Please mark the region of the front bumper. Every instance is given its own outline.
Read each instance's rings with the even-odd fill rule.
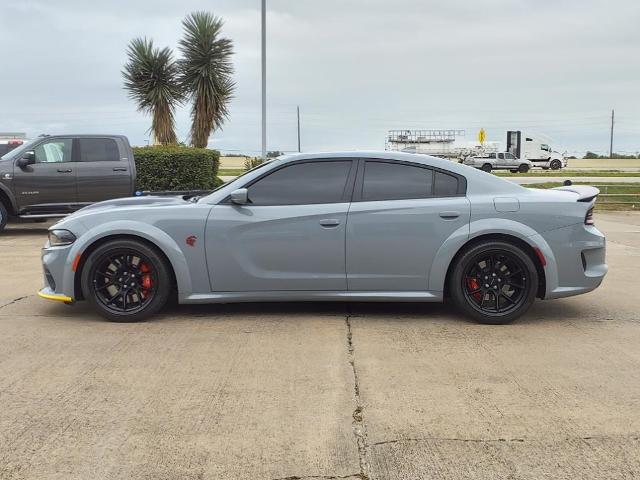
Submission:
[[[72,246],[55,247],[51,247],[47,244],[42,250],[41,254],[41,258],[43,269],[44,288],[37,293],[41,298],[68,303],[74,303],[74,295],[73,274],[69,260],[69,252]]]

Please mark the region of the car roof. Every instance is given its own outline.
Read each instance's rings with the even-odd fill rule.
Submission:
[[[290,154],[279,157],[279,160],[286,162],[309,159],[330,158],[361,158],[403,161],[423,164],[452,170],[450,169],[458,164],[452,161],[428,155],[391,151],[380,151],[373,150],[369,151],[345,151],[315,152]]]
[[[67,138],[71,137],[76,138],[93,138],[98,137],[121,138],[128,138],[124,135],[118,134],[106,134],[102,133],[88,134],[79,134],[67,133],[65,134],[51,134],[53,135],[46,134],[40,135],[34,138],[40,139],[51,138]]]

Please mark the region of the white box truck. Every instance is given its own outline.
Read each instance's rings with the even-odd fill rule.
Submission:
[[[551,142],[549,138],[541,135],[535,135],[519,131],[507,131],[507,151],[513,154],[516,158],[529,160],[533,166],[545,169],[557,170],[566,167],[567,161],[563,154],[553,150],[551,146]]]

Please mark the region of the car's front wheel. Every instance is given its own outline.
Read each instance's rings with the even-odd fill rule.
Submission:
[[[522,173],[527,173],[529,170],[529,165],[525,164],[521,164],[518,169],[519,172]]]
[[[526,312],[535,299],[538,285],[538,275],[535,265],[527,253],[515,245],[501,241],[487,241],[475,245],[464,251],[457,261],[451,274],[449,288],[455,304],[465,313],[482,323],[491,324],[505,324],[511,322]]]
[[[550,165],[550,168],[553,170],[558,170],[560,169],[562,165],[560,161],[558,160],[553,160]]]
[[[172,275],[166,260],[157,250],[140,241],[134,240],[112,240],[98,247],[89,255],[82,270],[81,283],[84,298],[102,315],[112,322],[132,322],[144,320],[159,311],[167,301],[172,291]]]

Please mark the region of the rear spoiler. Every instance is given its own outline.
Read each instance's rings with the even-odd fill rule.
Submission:
[[[571,185],[567,186],[556,187],[551,190],[569,191],[578,195],[577,202],[590,202],[596,198],[599,195],[600,191],[598,188],[590,186],[582,185]]]

